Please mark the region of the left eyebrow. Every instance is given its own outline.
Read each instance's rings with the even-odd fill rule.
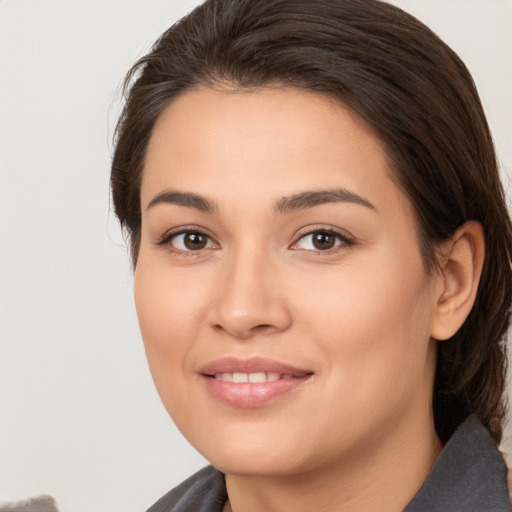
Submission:
[[[351,203],[363,206],[376,211],[375,207],[371,202],[355,193],[342,188],[340,189],[335,189],[307,191],[284,197],[278,200],[275,206],[276,213],[288,213],[293,211],[302,210],[323,204],[336,202]]]

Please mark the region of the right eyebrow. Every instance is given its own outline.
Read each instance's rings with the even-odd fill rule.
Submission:
[[[218,209],[215,203],[200,195],[192,193],[169,190],[166,190],[154,196],[147,206],[147,210],[159,204],[172,204],[195,209],[207,213],[215,213]]]

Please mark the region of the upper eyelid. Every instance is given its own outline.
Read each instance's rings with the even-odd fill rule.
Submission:
[[[181,227],[179,228],[171,229],[167,231],[158,239],[154,243],[160,249],[164,249],[177,257],[193,257],[198,258],[205,255],[207,251],[215,250],[220,248],[220,244],[205,230],[202,228],[193,228]],[[213,246],[201,248],[196,250],[187,249],[183,249],[174,245],[174,238],[188,233],[198,233],[207,237]]]
[[[350,234],[338,228],[321,226],[312,228],[310,227],[306,228],[295,235],[294,240],[289,246],[290,250],[304,238],[318,232],[326,232],[338,237],[341,242],[338,246],[322,251],[318,250],[319,253],[328,253],[337,249],[341,246],[353,246],[357,244],[357,240]],[[309,252],[316,252],[311,250],[297,248],[292,250],[303,250]]]
[[[160,236],[157,238],[156,243],[158,245],[163,245],[171,240],[172,238],[181,234],[190,233],[199,233],[206,236],[216,244],[218,243],[213,235],[209,231],[204,228],[197,226],[192,225],[190,226],[182,226],[170,229],[166,231]]]
[[[297,231],[294,237],[294,244],[301,238],[308,235],[318,232],[326,232],[331,233],[338,236],[343,239],[348,240],[355,241],[355,237],[345,230],[329,225],[321,225],[315,226],[308,226]]]

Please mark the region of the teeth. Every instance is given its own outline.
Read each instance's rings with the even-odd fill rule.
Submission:
[[[265,373],[266,372],[259,372],[257,373],[252,373],[248,374],[248,381],[254,383],[258,383],[265,382],[267,381],[267,377]]]
[[[214,379],[237,383],[247,383],[245,382],[258,383],[271,382],[276,381],[280,379],[287,380],[293,379],[293,376],[288,374],[281,375],[280,373],[274,372],[266,372],[244,373],[234,372],[236,373],[221,373],[215,374]]]

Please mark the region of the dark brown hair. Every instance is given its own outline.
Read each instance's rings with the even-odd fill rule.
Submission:
[[[398,8],[376,0],[208,0],[161,35],[148,55],[136,62],[125,80],[126,102],[117,127],[111,177],[115,213],[130,236],[133,262],[135,266],[140,242],[140,186],[146,150],[156,120],[168,104],[179,95],[197,87],[229,83],[235,88],[256,88],[286,85],[335,97],[371,124],[385,145],[395,173],[394,178],[415,207],[423,257],[429,273],[436,268],[436,247],[468,219],[481,222],[486,236],[486,259],[475,305],[463,326],[451,339],[438,343],[438,357],[433,402],[435,425],[443,442],[469,414],[476,413],[498,442],[501,436],[501,423],[505,413],[504,397],[506,354],[504,339],[509,320],[512,284],[511,264],[512,234],[492,140],[476,88],[468,71],[456,54],[422,23]]]

